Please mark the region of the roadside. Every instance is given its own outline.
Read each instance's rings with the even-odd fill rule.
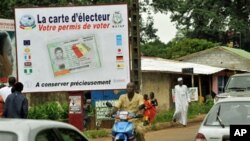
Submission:
[[[169,128],[176,126],[182,126],[178,123],[168,122],[165,122],[161,123],[157,123],[152,125],[146,128],[148,129],[147,131],[155,130],[159,130]],[[202,115],[197,115],[197,116],[191,119],[188,119],[188,124],[198,122],[200,122],[205,118],[206,114],[200,114]]]
[[[178,127],[182,127],[179,123],[167,122],[159,122],[161,123],[156,123],[149,126],[145,126],[145,127],[147,131],[147,132],[158,131],[156,130],[161,130],[169,128]],[[200,114],[202,115],[197,115],[197,116],[191,119],[188,119],[188,123],[187,127],[190,123],[191,124],[199,122],[202,122],[206,115],[207,114]],[[105,130],[107,133],[107,135],[102,137],[96,138],[95,139],[93,138],[91,139],[90,137],[90,141],[103,141],[108,138],[110,138],[111,134],[111,129],[102,129]]]

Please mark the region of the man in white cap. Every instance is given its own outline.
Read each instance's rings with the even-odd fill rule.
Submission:
[[[175,101],[175,112],[173,116],[173,120],[174,122],[179,121],[177,122],[181,123],[185,128],[187,124],[187,117],[188,107],[190,100],[190,98],[188,94],[188,90],[187,86],[183,84],[183,80],[180,76],[177,80],[178,81],[178,85],[176,85],[174,89]]]

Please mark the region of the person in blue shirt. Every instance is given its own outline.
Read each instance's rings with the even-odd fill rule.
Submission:
[[[23,84],[21,82],[16,82],[12,88],[12,94],[10,94],[7,98],[5,102],[4,109],[4,115],[2,115],[6,118],[27,118],[28,114],[28,101],[26,97],[21,93],[23,89]]]

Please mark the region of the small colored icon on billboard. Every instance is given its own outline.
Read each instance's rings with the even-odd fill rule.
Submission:
[[[116,61],[123,61],[123,56],[116,56]]]
[[[30,15],[23,15],[20,20],[20,28],[24,30],[31,30],[35,28],[36,26],[34,17]]]
[[[23,45],[26,46],[30,46],[30,40],[23,40]]]
[[[116,45],[118,46],[122,46],[122,35],[116,35]]]
[[[24,68],[24,73],[28,75],[32,73],[33,72],[32,68]]]

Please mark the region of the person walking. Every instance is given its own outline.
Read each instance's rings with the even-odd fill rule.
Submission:
[[[8,86],[4,86],[4,87],[0,89],[0,96],[2,96],[4,103],[6,100],[6,99],[8,96],[9,95],[12,93],[11,90],[14,85],[16,82],[16,78],[12,76],[8,78]]]
[[[84,96],[84,103],[83,107],[84,119],[83,118],[84,125],[84,129],[87,130],[89,129],[90,119],[89,114],[91,110],[90,105],[91,107],[91,103],[90,99],[86,99]]]
[[[23,89],[23,84],[20,82],[16,82],[18,83],[15,83],[12,89],[13,92],[7,98],[5,102],[4,109],[4,117],[7,118],[27,118],[28,114],[28,101],[26,97],[21,93]]]
[[[173,122],[179,121],[177,122],[181,123],[185,128],[187,124],[187,117],[188,107],[190,100],[190,98],[188,94],[188,90],[187,86],[183,84],[183,80],[181,77],[177,79],[178,83],[178,85],[176,85],[174,89],[175,101],[175,111],[173,117]]]

